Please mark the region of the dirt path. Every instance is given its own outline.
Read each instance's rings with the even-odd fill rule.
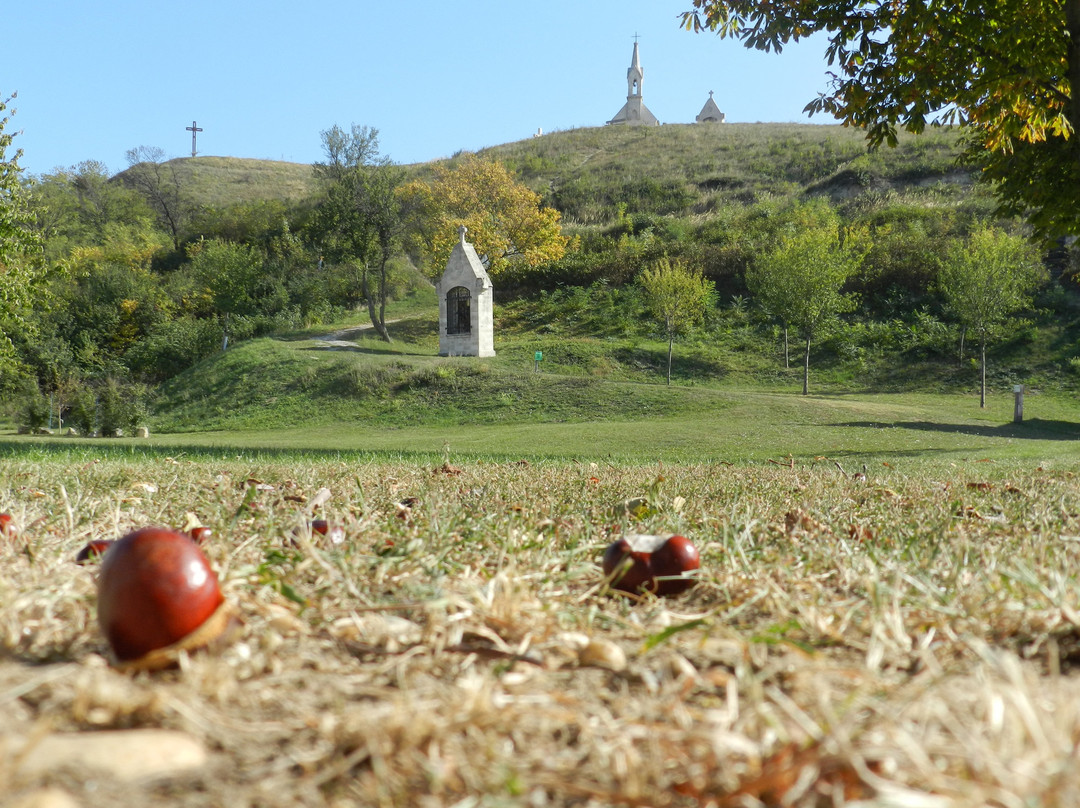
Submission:
[[[315,338],[315,341],[329,348],[335,349],[342,348],[355,348],[357,339],[361,336],[362,332],[373,330],[374,326],[371,322],[349,327]],[[400,318],[385,321],[387,325],[399,322]]]

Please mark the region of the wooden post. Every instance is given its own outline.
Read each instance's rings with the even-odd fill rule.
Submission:
[[[1013,389],[1014,395],[1014,412],[1013,423],[1021,423],[1023,420],[1023,401],[1024,385],[1014,385]]]

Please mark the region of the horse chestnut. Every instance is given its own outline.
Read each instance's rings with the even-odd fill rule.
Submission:
[[[602,563],[603,571],[614,589],[635,593],[648,592],[663,596],[677,594],[694,585],[695,579],[691,573],[700,567],[699,554],[693,544],[681,535],[662,536],[641,534],[630,534],[615,541],[606,549]]]
[[[337,524],[331,523],[324,519],[314,519],[308,523],[312,536],[318,534],[327,538],[335,545],[343,542],[345,538],[345,532],[343,527]],[[299,535],[302,529],[298,528],[293,531],[294,535]],[[298,543],[293,538],[291,542],[294,546]]]
[[[175,662],[180,651],[203,647],[219,637],[231,621],[231,612],[220,590],[216,576],[204,554],[188,535],[160,527],[147,527],[128,534],[114,543],[103,556],[98,583],[98,620],[120,668],[151,670],[169,666]]]
[[[83,565],[98,561],[105,552],[115,543],[114,540],[100,539],[92,540],[80,550],[75,559],[76,564]]]

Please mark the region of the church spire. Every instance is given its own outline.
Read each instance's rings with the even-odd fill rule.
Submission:
[[[627,71],[627,83],[628,87],[626,103],[613,119],[609,120],[607,124],[656,125],[660,123],[645,106],[642,99],[643,70],[641,66],[638,39],[635,33],[631,64]]]

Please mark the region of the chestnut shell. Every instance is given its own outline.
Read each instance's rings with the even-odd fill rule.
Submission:
[[[611,579],[611,585],[614,589],[634,593],[650,592],[662,596],[678,594],[693,586],[697,579],[684,574],[700,568],[699,553],[690,541],[681,535],[674,535],[667,537],[640,535],[619,538],[606,549],[602,563],[604,575]]]
[[[98,583],[98,621],[119,663],[135,662],[157,650],[183,643],[220,611],[224,601],[216,576],[204,554],[188,535],[160,527],[147,527],[128,534],[113,544],[103,556]],[[199,646],[214,637],[200,638]]]
[[[80,550],[75,559],[75,562],[80,565],[84,565],[98,562],[107,550],[115,543],[114,540],[102,539],[92,540]]]

